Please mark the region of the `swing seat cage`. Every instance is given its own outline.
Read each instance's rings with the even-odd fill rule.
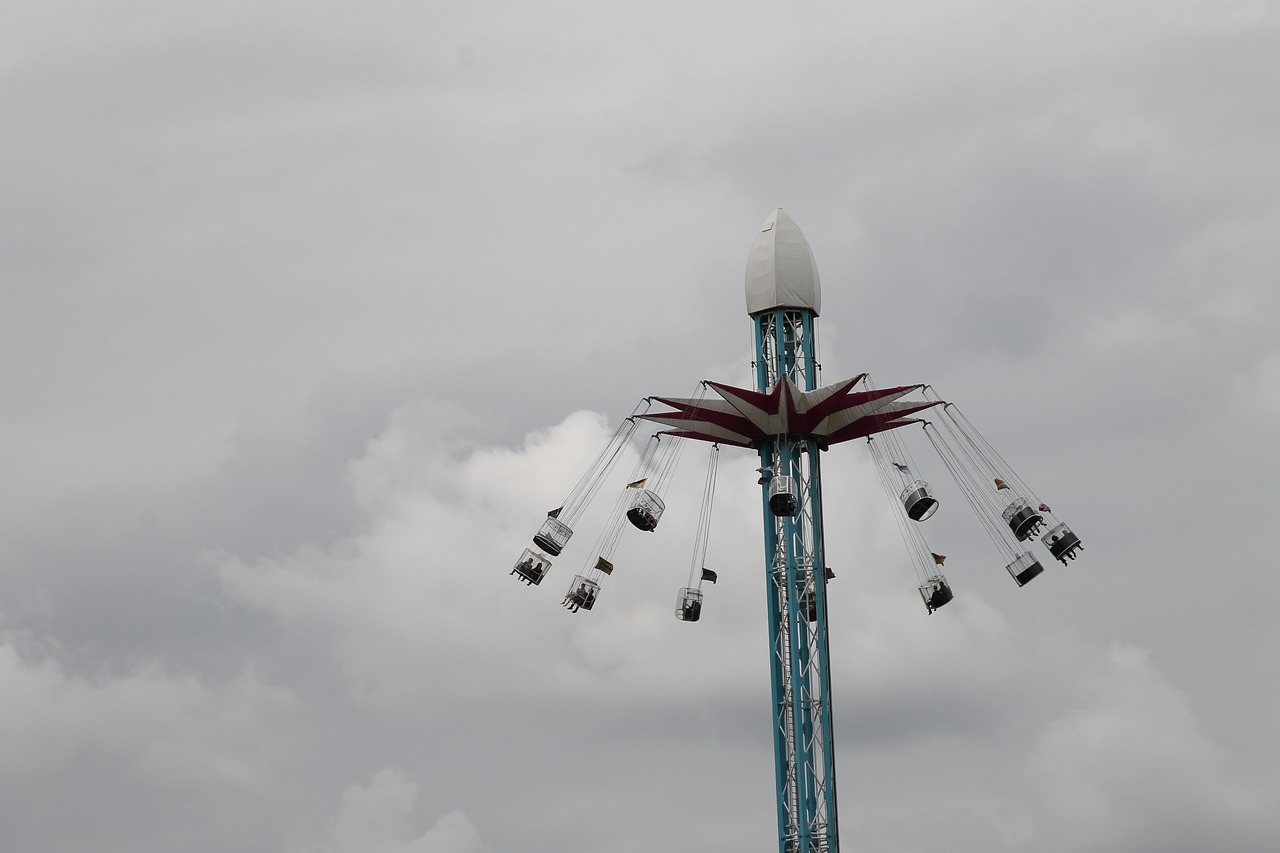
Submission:
[[[695,588],[683,588],[678,591],[675,614],[677,619],[681,621],[694,622],[698,621],[701,613],[703,598],[703,593]]]
[[[929,577],[919,588],[923,600],[930,615],[936,610],[948,603],[954,598],[953,592],[942,573]]]
[[[798,511],[798,502],[794,477],[787,475],[778,475],[771,478],[769,482],[769,504],[771,512],[776,516],[795,516]]]
[[[1020,588],[1043,572],[1043,565],[1028,552],[1022,552],[1012,562],[1008,564],[1007,569]]]
[[[939,504],[927,482],[922,480],[915,480],[901,492],[900,497],[909,519],[919,522],[928,519],[937,511]]]
[[[558,556],[567,544],[573,532],[569,526],[555,518],[548,516],[539,530],[533,537],[534,544],[552,556]]]
[[[646,488],[638,492],[632,500],[631,505],[626,514],[629,521],[637,528],[644,531],[655,531],[665,507],[664,501],[653,491]]]
[[[563,604],[572,612],[576,612],[580,609],[591,610],[596,600],[600,589],[599,584],[582,575],[577,575],[573,580],[565,596]]]
[[[815,589],[813,584],[809,583],[800,596],[798,602],[803,617],[810,623],[816,622],[818,614],[816,595]]]
[[[1076,551],[1084,549],[1082,543],[1078,536],[1072,532],[1065,523],[1059,523],[1042,537],[1042,541],[1049,550],[1052,556],[1057,559],[1065,565],[1068,559],[1074,559]]]
[[[1017,497],[1005,509],[1001,515],[1018,541],[1024,541],[1037,532],[1043,524],[1043,518],[1036,510],[1031,507],[1025,498]]]
[[[550,568],[551,564],[549,556],[532,549],[525,549],[510,573],[526,584],[531,586],[539,584]]]

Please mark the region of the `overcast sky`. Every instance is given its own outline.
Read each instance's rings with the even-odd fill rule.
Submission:
[[[930,617],[865,448],[855,441],[824,454],[840,830],[844,850],[969,853],[1258,853],[1280,849],[1280,632],[1275,615],[1280,409],[1280,3],[1260,1],[579,2],[8,0],[0,15],[0,850],[315,853],[627,853],[777,850],[759,495],[750,453],[724,450],[707,562],[720,573],[696,625],[672,616],[690,564],[706,447],[689,446],[655,534],[625,531],[595,611],[573,615],[559,607],[637,453],[632,447],[543,585],[528,589],[507,574],[531,535],[641,396],[688,394],[702,378],[748,385],[751,335],[742,292],[747,248],[770,211],[783,206],[808,236],[822,277],[821,357],[825,382],[869,370],[879,385],[927,382],[956,403],[1086,544],[1081,558],[1019,589],[925,444],[914,455],[943,495],[929,544],[944,553],[956,600]]]

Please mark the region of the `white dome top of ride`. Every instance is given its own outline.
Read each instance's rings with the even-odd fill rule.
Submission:
[[[779,307],[811,309],[816,316],[820,312],[821,294],[819,276],[810,246],[795,222],[782,208],[774,211],[763,224],[749,251],[745,282],[747,313],[752,315]]]

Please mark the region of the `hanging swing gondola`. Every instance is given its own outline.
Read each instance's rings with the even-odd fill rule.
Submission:
[[[953,403],[941,403],[938,429],[925,429],[931,442],[957,481],[976,514],[1007,561],[1006,569],[1020,588],[1043,572],[1045,568],[1038,559],[1019,545],[1050,528],[1039,538],[1053,557],[1066,565],[1083,547],[1079,538],[1068,526],[1053,519],[1048,505],[1039,499]]]
[[[1005,567],[1020,588],[1043,572],[1043,565],[1029,552],[1021,552]]]
[[[1025,541],[1037,532],[1043,525],[1044,521],[1043,516],[1030,506],[1026,498],[1016,497],[1002,510],[1002,517],[1018,541]]]
[[[655,530],[665,509],[665,503],[653,489],[641,489],[636,493],[626,514],[627,518],[633,526],[643,531],[651,532]]]
[[[795,517],[798,512],[798,500],[795,482],[795,478],[789,475],[776,475],[769,480],[769,506],[772,513],[779,517]]]
[[[598,596],[600,588],[598,583],[582,575],[574,576],[573,581],[563,603],[566,608],[575,613],[581,610],[591,610]]]
[[[660,495],[669,482],[682,455],[684,443],[677,441],[662,442],[663,433],[659,432],[653,435],[636,469],[641,475],[638,479],[628,484],[627,488],[637,490],[630,500],[626,513],[627,520],[638,529],[648,532],[655,530],[665,510],[665,503]],[[706,393],[705,383],[699,383],[694,399],[702,399]]]
[[[1064,523],[1059,523],[1042,537],[1042,542],[1049,550],[1052,556],[1057,559],[1065,565],[1069,559],[1074,560],[1076,551],[1083,550],[1082,540]]]
[[[919,522],[928,519],[937,511],[939,504],[928,483],[922,480],[915,480],[901,491],[900,497],[907,515],[911,520]]]
[[[816,622],[818,617],[818,605],[816,589],[816,585],[813,581],[809,581],[806,585],[797,602],[801,615],[807,622],[812,623]]]
[[[695,588],[682,588],[678,593],[675,614],[680,621],[693,622],[698,621],[701,615],[703,599],[703,593]]]
[[[944,576],[939,573],[928,578],[919,588],[922,597],[929,614],[931,614],[946,604],[953,600],[954,596],[949,584]]]
[[[558,519],[558,515],[549,514],[542,526],[533,538],[534,544],[552,556],[558,556],[567,544],[573,532],[569,526]]]
[[[561,554],[573,535],[573,526],[597,493],[636,429],[640,418],[650,408],[652,401],[646,397],[639,402],[629,416],[621,422],[614,433],[566,498],[562,505],[550,511],[532,538],[537,550],[526,549],[510,573],[529,586],[538,585],[551,567],[551,558]]]
[[[946,557],[931,550],[925,540],[921,525],[907,523],[907,519],[916,522],[921,522],[931,517],[938,509],[938,502],[927,482],[912,477],[910,465],[893,459],[907,459],[914,465],[903,439],[897,434],[890,432],[876,438],[868,437],[867,442],[886,498],[902,507],[901,515],[895,506],[894,517],[912,560],[920,583],[917,588],[929,615],[954,599],[954,593],[940,569]],[[899,486],[909,480],[908,484],[895,495],[895,480]]]
[[[516,575],[518,579],[530,586],[538,585],[550,567],[550,560],[546,555],[532,549],[525,549],[519,559],[509,574]]]
[[[655,529],[665,507],[659,494],[673,475],[684,446],[681,442],[661,443],[661,435],[656,433],[649,439],[639,457],[632,475],[633,479],[623,489],[596,544],[594,565],[574,578],[564,598],[564,606],[572,612],[592,609],[600,591],[600,583],[604,575],[611,575],[615,565],[610,561],[627,522],[640,529],[650,531]]]
[[[697,525],[688,586],[678,590],[675,615],[678,620],[686,622],[697,622],[702,614],[703,597],[701,587],[704,582],[717,583],[718,574],[704,566],[709,538],[709,531],[715,491],[719,454],[719,444],[712,444],[709,456],[699,517]],[[699,572],[696,587],[693,582],[695,572]]]

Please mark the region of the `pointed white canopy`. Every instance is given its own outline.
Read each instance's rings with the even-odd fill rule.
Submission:
[[[779,207],[766,220],[749,250],[745,282],[747,313],[752,315],[779,307],[806,308],[818,315],[820,309],[821,296],[819,276],[810,246],[793,219]]]

